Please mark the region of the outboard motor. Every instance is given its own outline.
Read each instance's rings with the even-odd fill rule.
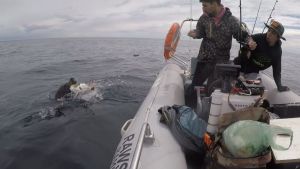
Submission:
[[[221,77],[218,77],[222,80],[222,84],[221,91],[223,93],[230,93],[232,86],[231,82],[235,80],[236,80],[237,76],[238,76],[238,72],[241,67],[240,65],[226,64],[217,64],[216,66],[217,74]]]
[[[231,93],[233,87],[237,88],[236,87],[238,71],[241,67],[239,65],[225,64],[217,64],[216,66],[216,70],[218,74],[222,84],[221,89],[216,89],[211,95],[211,104],[207,128],[207,132],[211,134],[215,134],[217,132],[219,123],[219,117],[224,114],[228,113],[233,112],[240,109],[245,108],[256,102],[256,101],[260,96],[259,94],[255,95],[250,94],[246,93],[243,94],[234,92],[235,93]]]

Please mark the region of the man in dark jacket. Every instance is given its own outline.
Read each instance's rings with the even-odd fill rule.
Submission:
[[[75,79],[74,78],[70,78],[69,82],[68,82],[60,87],[56,93],[55,96],[56,101],[57,99],[61,99],[67,95],[67,94],[71,93],[70,87],[72,86],[70,85],[73,85],[77,83]]]
[[[274,79],[277,86],[278,91],[286,91],[290,89],[286,86],[282,86],[281,81],[281,60],[282,52],[281,43],[282,43],[280,39],[287,40],[282,36],[284,32],[284,28],[282,24],[272,19],[270,25],[265,24],[268,29],[267,33],[262,34],[258,34],[252,35],[249,39],[249,43],[250,52],[247,50],[242,51],[241,55],[238,59],[234,59],[236,63],[240,58],[241,70],[241,77],[246,76],[252,73],[256,73],[258,74],[260,70],[264,70],[272,66]]]
[[[224,7],[221,3],[221,0],[199,0],[202,2],[203,14],[198,21],[197,25],[195,30],[191,30],[188,34],[188,36],[198,39],[203,39],[201,44],[200,49],[198,56],[198,61],[192,82],[191,87],[196,86],[202,85],[208,77],[207,85],[209,86],[215,79],[214,75],[215,65],[218,63],[227,63],[230,58],[230,51],[232,44],[232,37],[240,41],[245,41],[249,34],[245,31],[241,31],[240,24],[239,20],[233,16],[229,9]]]

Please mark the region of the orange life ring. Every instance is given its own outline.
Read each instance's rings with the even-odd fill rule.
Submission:
[[[165,39],[164,50],[164,56],[166,60],[170,59],[174,54],[176,50],[177,45],[180,38],[180,30],[181,28],[179,24],[174,22],[169,30],[167,35]]]

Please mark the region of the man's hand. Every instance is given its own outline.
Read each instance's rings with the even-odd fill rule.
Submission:
[[[188,36],[189,36],[195,39],[197,37],[196,30],[192,30],[188,32]]]
[[[248,45],[250,49],[251,50],[255,50],[257,46],[257,43],[250,37],[248,40]]]
[[[281,92],[287,91],[290,90],[287,86],[280,86],[279,88],[278,86],[278,91]]]

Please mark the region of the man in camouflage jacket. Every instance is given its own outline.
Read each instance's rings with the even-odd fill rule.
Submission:
[[[204,81],[208,78],[208,86],[215,80],[214,75],[215,65],[218,63],[225,63],[229,61],[230,57],[230,51],[232,44],[232,37],[240,41],[244,41],[248,37],[248,33],[245,31],[241,31],[240,27],[240,23],[238,19],[232,15],[229,9],[224,7],[221,3],[221,0],[201,0],[203,9],[203,14],[198,21],[197,25],[195,30],[191,30],[188,34],[188,36],[198,39],[202,39],[200,50],[198,56],[198,61],[197,65],[192,82],[192,86],[197,86],[202,85]]]

